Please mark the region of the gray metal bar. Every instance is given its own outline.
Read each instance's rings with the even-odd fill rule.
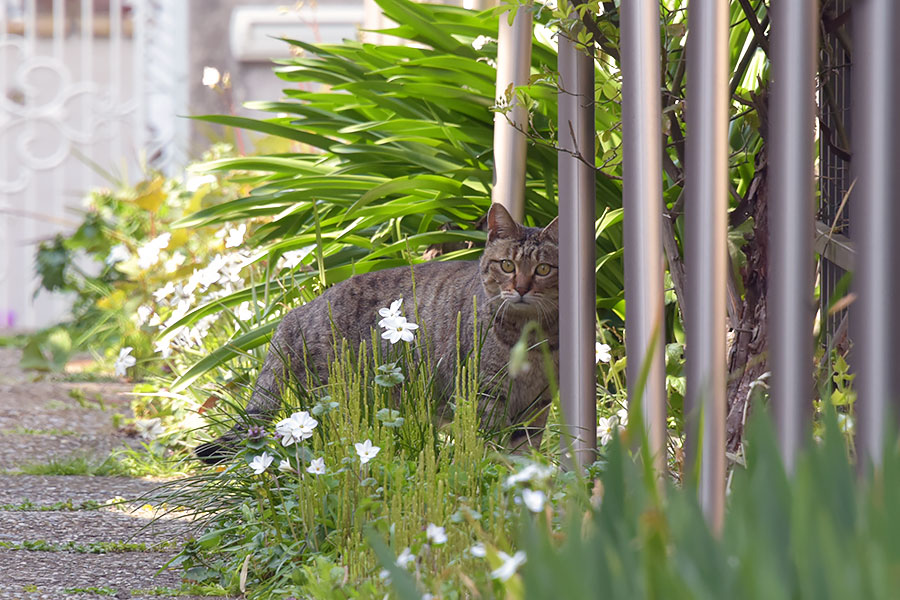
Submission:
[[[640,402],[654,465],[659,474],[666,473],[666,407],[664,351],[662,217],[662,169],[660,29],[658,0],[634,0],[621,4],[621,27],[620,50],[622,74],[623,168],[624,239],[625,247],[626,346],[629,359],[627,367],[628,396],[631,407]],[[647,381],[641,381],[641,373],[647,368]]]
[[[503,205],[520,224],[524,217],[525,174],[527,155],[527,139],[523,132],[527,130],[528,122],[527,109],[514,99],[509,113],[496,112],[494,123],[494,184],[492,190],[492,201]],[[498,103],[505,102],[506,92],[510,85],[517,86],[525,85],[529,82],[533,31],[531,11],[521,7],[510,26],[506,13],[501,15],[498,36],[496,99]]]
[[[773,3],[771,27],[771,80],[769,142],[771,148],[769,222],[770,237],[768,297],[770,347],[769,362],[772,374],[771,396],[775,411],[778,442],[786,469],[791,473],[812,413],[813,387],[812,373],[814,301],[813,296],[813,230],[815,199],[813,186],[815,85],[817,50],[818,2],[814,0],[793,0]]]
[[[560,33],[558,56],[561,88],[558,97],[559,143],[561,148],[558,161],[560,247],[559,251],[560,375],[559,387],[565,430],[561,440],[563,453],[576,468],[592,462],[596,448],[596,366],[594,362],[596,303],[594,222],[595,218],[594,127],[594,59]]]
[[[854,92],[852,97],[853,147],[852,169],[856,179],[853,197],[854,220],[851,233],[859,253],[855,281],[858,299],[851,307],[851,328],[854,333],[853,366],[857,373],[859,423],[857,448],[863,467],[869,462],[880,465],[888,417],[898,417],[900,354],[896,349],[900,320],[896,307],[900,293],[900,238],[896,234],[900,220],[900,205],[897,201],[896,177],[900,170],[900,157],[895,142],[900,138],[900,117],[896,109],[896,100],[900,95],[900,74],[896,66],[900,60],[900,37],[896,33],[900,24],[900,5],[894,0],[860,0],[853,5]]]
[[[726,247],[728,189],[727,182],[728,138],[729,3],[718,0],[692,0],[689,6],[689,33],[687,75],[686,240],[687,271],[691,281],[688,296],[690,319],[687,324],[687,400],[693,431],[700,431],[699,497],[702,508],[714,531],[721,531],[724,515],[725,444],[725,399]]]

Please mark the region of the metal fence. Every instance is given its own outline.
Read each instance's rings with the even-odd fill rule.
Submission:
[[[58,295],[42,295],[31,301],[38,284],[33,273],[36,244],[77,223],[83,195],[93,187],[113,187],[118,183],[99,171],[105,170],[116,178],[134,181],[145,167],[167,170],[184,163],[186,124],[175,115],[186,114],[186,89],[185,2],[177,0],[0,0],[0,328],[30,329],[58,321],[65,313],[66,301]]]
[[[900,96],[900,35],[900,5],[893,0],[839,0],[828,7],[853,10],[853,84],[851,88],[846,44],[826,30],[823,59],[828,77],[818,85],[820,7],[817,0],[779,0],[770,6],[769,199],[768,327],[771,392],[779,444],[787,470],[791,471],[801,444],[809,436],[813,401],[814,260],[817,252],[825,262],[820,279],[823,318],[841,270],[856,266],[850,314],[859,421],[857,444],[860,465],[880,462],[886,426],[896,417],[900,392],[894,382],[900,354],[891,348],[900,333],[900,236],[900,207],[892,183],[900,169],[900,155],[892,145],[900,135],[900,116],[891,101]],[[688,6],[686,206],[685,254],[690,285],[687,296],[687,430],[689,452],[699,453],[697,477],[701,504],[715,530],[722,526],[725,496],[726,322],[729,90],[729,3],[718,0],[691,0]],[[641,393],[644,419],[658,470],[664,470],[665,397],[662,344],[662,224],[659,0],[632,0],[620,3],[620,48],[623,85],[623,202],[625,211],[626,315],[629,399]],[[593,338],[593,242],[593,172],[573,157],[572,148],[593,157],[593,61],[563,36],[559,37],[560,226],[563,245],[560,252],[561,326],[560,395],[571,438],[564,442],[578,463],[595,447],[594,370],[584,363],[586,341]],[[839,123],[853,122],[852,146],[848,146],[849,126],[824,132],[840,143],[821,146],[822,207],[817,218],[815,181],[816,89],[821,89],[823,127],[837,128],[836,114],[851,108]],[[852,189],[854,213],[849,237],[845,236],[848,213],[841,198]],[[496,156],[499,174],[514,171],[507,153]],[[498,89],[520,82],[498,77]],[[847,169],[853,152],[851,185]]]

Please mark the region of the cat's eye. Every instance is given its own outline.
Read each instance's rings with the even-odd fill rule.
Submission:
[[[540,276],[545,276],[550,274],[552,268],[549,264],[545,263],[541,263],[536,266],[535,273]]]
[[[505,259],[500,261],[500,266],[502,271],[508,273],[513,273],[515,270],[515,265],[511,260]]]

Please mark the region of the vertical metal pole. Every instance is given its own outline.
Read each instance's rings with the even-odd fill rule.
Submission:
[[[725,443],[725,399],[726,241],[728,131],[729,3],[718,0],[692,0],[689,9],[688,80],[687,84],[686,229],[686,260],[691,283],[688,297],[690,318],[687,324],[687,387],[688,405],[695,408],[688,417],[695,420],[694,431],[700,431],[699,493],[701,506],[714,531],[721,531],[724,515]]]
[[[772,5],[771,46],[772,53],[769,140],[771,150],[769,222],[770,238],[769,269],[770,361],[772,376],[771,395],[775,410],[779,445],[786,469],[791,472],[811,415],[813,392],[811,365],[813,350],[812,330],[814,314],[813,281],[814,161],[815,78],[816,74],[818,9],[817,0],[778,1]]]
[[[513,99],[510,111],[506,113],[495,113],[494,130],[494,184],[492,190],[492,201],[503,205],[520,224],[524,217],[525,173],[526,165],[527,139],[523,132],[527,130],[528,120],[527,109]],[[532,39],[533,32],[531,12],[525,7],[520,7],[511,25],[507,13],[501,14],[498,38],[496,98],[498,104],[505,102],[508,88],[527,84],[530,75]]]
[[[900,5],[894,0],[860,0],[853,5],[854,83],[852,100],[853,146],[852,168],[856,179],[854,194],[854,219],[859,219],[852,232],[859,251],[855,284],[859,299],[851,307],[851,324],[855,331],[854,367],[858,375],[859,440],[857,444],[862,466],[869,462],[879,465],[882,459],[885,429],[889,417],[898,417],[900,355],[896,350],[900,320],[897,310],[897,300],[900,294],[900,208],[897,199],[896,175],[900,170],[900,155],[895,146],[900,133],[900,117],[896,110],[896,100],[900,95],[900,75],[896,66],[900,57],[900,38],[896,34],[900,21]]]
[[[594,359],[596,304],[594,219],[595,213],[594,132],[594,58],[560,33],[558,56],[560,75],[558,101],[559,153],[558,168],[560,247],[559,251],[560,323],[560,373],[559,388],[565,428],[561,443],[564,456],[569,456],[576,469],[592,462],[596,448],[596,367]]]
[[[658,0],[633,0],[621,4],[621,39],[623,147],[623,187],[625,259],[626,345],[629,358],[627,369],[628,395],[631,407],[640,403],[654,465],[658,473],[666,473],[666,409],[663,322],[662,184],[660,28]],[[646,370],[646,380],[641,382],[641,374]]]

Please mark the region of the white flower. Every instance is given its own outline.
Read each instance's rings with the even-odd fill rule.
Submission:
[[[491,572],[491,578],[503,581],[508,580],[526,560],[526,554],[522,551],[516,552],[512,557],[501,551],[497,552],[503,562],[501,566]]]
[[[160,418],[154,418],[150,419],[140,419],[135,421],[134,425],[140,437],[144,440],[149,442],[155,439],[164,433],[165,431],[161,423]]]
[[[326,473],[326,469],[323,456],[319,458],[316,458],[311,461],[309,466],[306,469],[307,472],[312,474],[321,475]]]
[[[283,253],[276,264],[276,268],[279,270],[285,268],[292,269],[299,265],[303,260],[307,256],[314,250],[314,246],[310,245],[300,249]]]
[[[401,309],[403,298],[401,298],[392,302],[389,308],[380,308],[378,312],[381,317],[384,317],[377,323],[381,327],[386,327],[391,320],[401,317]]]
[[[610,352],[611,348],[609,345],[598,342],[595,342],[595,363],[599,363],[601,362],[606,363],[610,362],[611,358]]]
[[[238,307],[235,311],[235,317],[240,321],[248,321],[252,320],[254,316],[254,311],[249,307],[251,306],[249,301],[243,301]]]
[[[137,308],[136,314],[138,326],[142,326],[147,323],[150,318],[153,314],[153,310],[150,306],[146,305],[142,305]]]
[[[294,473],[295,471],[293,467],[288,459],[283,459],[279,462],[278,469],[280,471],[290,473]]]
[[[282,436],[282,446],[288,446],[307,439],[313,435],[313,431],[318,424],[318,421],[311,417],[307,411],[294,412],[290,417],[276,423],[275,431]]]
[[[426,536],[429,542],[435,545],[440,545],[447,542],[446,532],[444,527],[429,523],[426,529]]]
[[[544,492],[540,490],[532,490],[527,488],[522,490],[522,500],[526,507],[532,512],[537,513],[542,510],[546,501],[546,496]]]
[[[134,348],[129,346],[121,349],[115,363],[115,374],[118,376],[125,376],[128,368],[134,366],[136,363],[136,358],[130,354]]]
[[[414,562],[415,556],[411,551],[409,547],[406,547],[399,555],[396,560],[396,565],[402,568],[407,568],[410,563]]]
[[[236,228],[229,229],[225,241],[225,247],[227,248],[238,247],[242,245],[244,240],[244,236],[246,232],[246,224],[241,224]]]
[[[548,478],[553,473],[553,469],[549,467],[545,467],[532,463],[517,473],[509,476],[503,485],[508,488],[520,483],[536,480],[543,480]]]
[[[479,35],[472,41],[471,45],[476,51],[480,51],[487,43],[495,42],[497,41],[489,37],[483,35]]]
[[[221,78],[220,72],[217,68],[213,67],[205,66],[203,70],[202,81],[202,85],[207,87],[214,88],[219,82]]]
[[[191,302],[187,299],[180,299],[175,308],[164,323],[164,327],[169,327],[173,325],[185,316],[191,310]]]
[[[355,443],[354,446],[356,451],[360,458],[361,463],[365,464],[377,455],[380,450],[379,446],[373,446],[371,440],[367,439],[362,443]]]
[[[154,342],[154,351],[161,354],[164,359],[170,357],[173,349],[172,343],[170,338],[166,338]]]
[[[478,542],[478,543],[472,545],[469,549],[470,554],[474,557],[482,558],[486,556],[487,552],[485,547],[482,543]]]
[[[600,441],[601,445],[607,445],[612,439],[614,434],[617,429],[617,418],[613,416],[611,417],[602,417],[599,419],[599,423],[597,427],[597,436]]]
[[[199,175],[200,174],[190,173],[185,181],[185,189],[189,192],[193,193],[199,190],[204,185],[210,185],[214,184],[218,181],[215,176],[211,174]]]
[[[257,455],[250,461],[249,465],[256,475],[261,474],[270,466],[274,459],[275,458],[264,451],[261,455]]]
[[[381,320],[386,322],[382,327],[386,328],[382,335],[382,339],[388,339],[391,344],[396,344],[398,341],[413,342],[415,335],[413,331],[419,327],[417,324],[409,322],[405,317],[400,316],[395,318]]]
[[[108,265],[112,265],[119,262],[123,262],[129,260],[132,256],[131,252],[125,244],[117,244],[111,248],[109,253],[104,262]]]
[[[176,291],[175,285],[172,281],[168,281],[163,287],[156,290],[152,294],[157,303],[161,302]]]
[[[148,269],[154,265],[159,261],[159,253],[168,246],[171,238],[171,234],[166,232],[147,242],[138,248],[138,264],[141,269]]]
[[[619,429],[621,430],[627,427],[628,423],[628,407],[624,407],[617,410],[616,414],[616,418],[618,422]]]
[[[185,263],[187,258],[185,254],[181,252],[175,252],[169,259],[165,261],[164,266],[166,273],[173,273],[181,266]],[[166,285],[171,285],[171,281],[170,283]]]

